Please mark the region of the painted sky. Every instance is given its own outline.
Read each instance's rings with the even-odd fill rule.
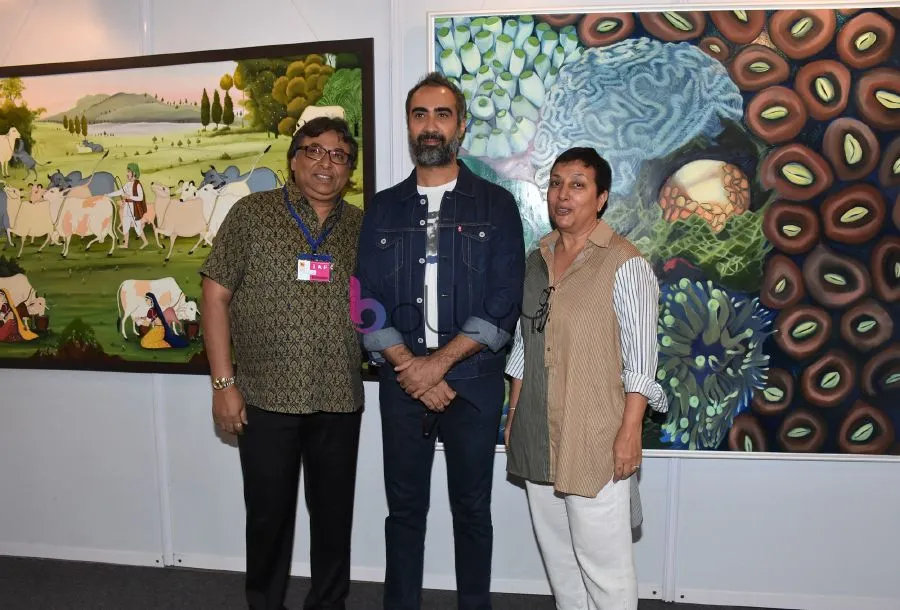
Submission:
[[[219,87],[219,79],[226,73],[233,74],[237,62],[227,61],[158,67],[56,75],[23,78],[25,89],[24,96],[31,108],[46,108],[46,117],[75,107],[77,100],[87,95],[125,93],[158,95],[166,100],[187,98],[190,102],[199,103],[204,87],[212,99],[212,90]]]

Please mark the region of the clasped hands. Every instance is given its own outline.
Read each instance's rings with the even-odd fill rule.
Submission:
[[[429,410],[440,413],[445,409],[456,396],[456,392],[447,383],[444,378],[450,368],[442,357],[435,355],[419,357],[413,357],[395,366],[395,370],[398,374],[398,382],[403,390],[413,398],[422,401]]]

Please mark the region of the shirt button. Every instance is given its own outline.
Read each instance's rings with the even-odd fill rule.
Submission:
[[[546,349],[547,352],[550,352],[551,350],[550,346],[549,348],[548,346]]]
[[[417,342],[420,344],[424,342],[424,339],[420,337],[421,338],[418,338]]]
[[[417,303],[419,304],[423,303],[423,299],[422,297],[418,297],[416,300]]]
[[[425,259],[423,258],[419,258],[418,261],[420,264],[424,264],[425,263]]]
[[[380,241],[381,244],[386,244],[386,238],[382,238]]]
[[[424,226],[426,223],[426,221],[424,219],[419,221],[420,226]]]

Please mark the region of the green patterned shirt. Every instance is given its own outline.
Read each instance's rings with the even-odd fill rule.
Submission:
[[[236,384],[247,404],[270,411],[299,414],[318,412],[354,412],[363,405],[363,393],[361,375],[362,353],[358,336],[350,319],[349,282],[354,271],[363,211],[347,203],[337,206],[324,224],[333,229],[318,250],[318,254],[330,254],[333,260],[331,283],[297,281],[297,255],[313,251],[285,204],[281,188],[251,194],[237,201],[224,220],[214,240],[211,252],[199,272],[232,291],[230,324],[236,364]],[[292,182],[288,184],[288,195],[295,209],[315,237],[320,236],[320,226],[315,212]]]

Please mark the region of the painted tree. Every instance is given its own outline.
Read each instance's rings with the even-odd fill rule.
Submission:
[[[202,126],[205,131],[207,126],[210,122],[210,104],[208,95],[205,87],[202,92],[200,115],[201,121]]]
[[[222,121],[226,126],[230,126],[234,122],[235,116],[234,117],[233,103],[231,98],[228,92],[226,90],[224,101],[224,105],[223,112]]]
[[[65,130],[68,130],[69,126],[68,116],[64,115],[63,114],[63,118],[62,123]]]
[[[23,80],[17,77],[12,77],[8,78],[0,79],[0,97],[4,102],[5,104],[12,105],[16,103],[16,101],[21,99],[25,88]]]
[[[80,128],[81,134],[86,137],[87,137],[88,133],[88,127],[86,118],[84,114],[83,113],[81,117]]]
[[[222,116],[223,110],[218,90],[215,88],[213,101],[211,109],[211,116],[212,122],[216,124],[216,129],[218,129],[218,125],[222,122]]]
[[[225,94],[228,94],[229,90],[234,84],[233,77],[229,74],[226,73],[221,77],[219,85],[222,90],[223,90]]]

